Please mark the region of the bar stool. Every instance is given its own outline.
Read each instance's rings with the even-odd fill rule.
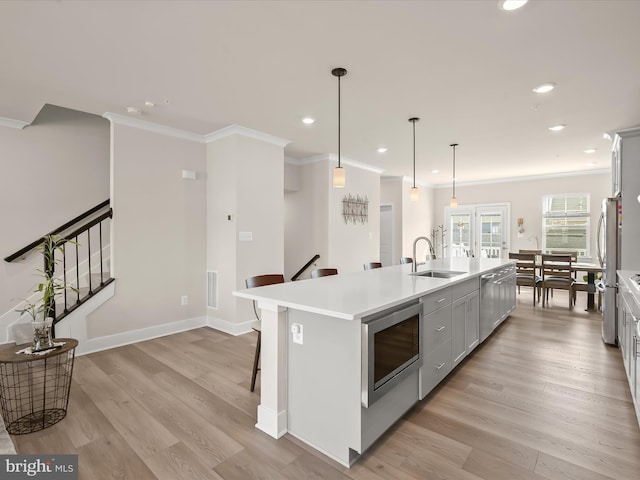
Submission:
[[[409,264],[413,263],[413,259],[410,257],[403,257],[400,259],[400,263],[403,264]]]
[[[338,274],[338,270],[334,268],[320,268],[322,269],[317,269],[312,271],[311,274],[311,278],[316,278],[328,276],[337,275]]]
[[[261,343],[261,325],[260,323],[261,319],[258,313],[255,300],[253,302],[253,307],[256,318],[259,323],[251,328],[259,333],[258,334],[254,358],[254,362],[252,374],[251,386],[250,391],[254,392],[257,374],[260,355]],[[275,284],[284,283],[284,276],[281,274],[267,274],[263,275],[255,276],[246,279],[245,282],[247,288],[252,288]]]
[[[365,263],[363,266],[365,271],[366,270],[380,268],[382,267],[382,263],[380,262],[368,262],[370,263]]]

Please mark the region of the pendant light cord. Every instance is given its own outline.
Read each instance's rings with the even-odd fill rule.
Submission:
[[[415,126],[415,120],[412,121],[413,125],[413,188],[415,188],[415,180],[416,176],[415,171]]]
[[[457,144],[454,143],[449,146],[453,147],[453,170],[452,183],[453,187],[452,191],[453,195],[452,195],[454,199],[455,197],[455,153]]]
[[[341,166],[341,99],[340,76],[338,76],[338,168],[342,167]]]

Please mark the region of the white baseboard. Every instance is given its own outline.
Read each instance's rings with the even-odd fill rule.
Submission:
[[[173,334],[206,326],[207,326],[207,317],[201,316],[146,328],[81,341],[76,350],[76,355],[82,355],[118,347]]]
[[[252,327],[256,324],[255,320],[238,323],[231,322],[211,316],[207,316],[207,326],[228,334],[235,336],[242,335],[248,333],[252,331]]]

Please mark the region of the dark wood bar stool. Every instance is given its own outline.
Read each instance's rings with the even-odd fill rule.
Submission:
[[[322,269],[317,269],[312,271],[311,274],[311,278],[316,278],[328,276],[337,275],[338,274],[338,270],[334,268],[320,268]]]
[[[382,263],[378,262],[369,262],[371,263],[365,263],[363,266],[365,271],[366,270],[380,268],[382,268]]]
[[[258,313],[255,300],[253,302],[253,307],[256,318],[258,320],[258,324],[251,328],[258,332],[252,375],[251,386],[250,390],[253,392],[255,387],[260,356],[261,342],[261,319]],[[252,288],[275,284],[285,283],[284,276],[281,274],[267,274],[263,275],[255,276],[246,279],[245,282],[247,288]]]

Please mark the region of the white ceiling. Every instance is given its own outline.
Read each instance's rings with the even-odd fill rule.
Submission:
[[[112,112],[126,114],[127,105],[142,108],[141,119],[205,135],[234,123],[290,140],[284,154],[299,159],[337,151],[337,79],[329,73],[336,66],[349,70],[342,80],[342,156],[384,169],[384,175],[412,175],[412,115],[422,118],[416,125],[417,182],[434,185],[451,183],[451,142],[459,143],[456,153],[458,183],[609,168],[609,144],[602,132],[640,125],[640,0],[533,0],[515,13],[499,10],[497,0],[411,1],[59,1],[4,1],[0,2],[0,117],[31,122],[45,103],[97,114]],[[557,88],[546,96],[532,92],[532,87],[545,82],[557,82]],[[300,123],[305,114],[317,118],[311,127]],[[547,127],[566,123],[566,130],[553,134]],[[375,152],[380,144],[389,147],[385,155]],[[593,155],[584,154],[586,148],[597,148]],[[156,107],[145,107],[144,101],[153,101]]]

